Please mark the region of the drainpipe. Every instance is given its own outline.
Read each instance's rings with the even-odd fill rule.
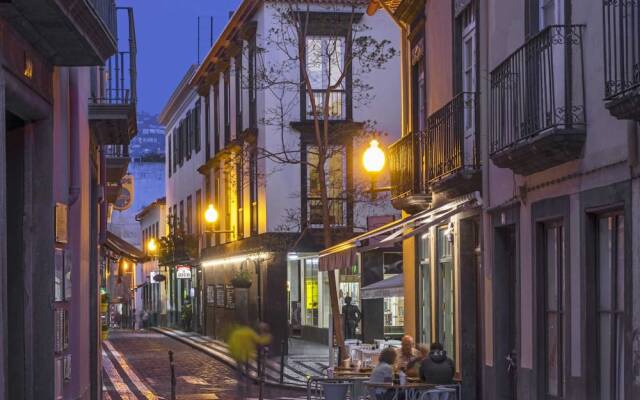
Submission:
[[[631,169],[638,166],[638,157],[639,159],[638,150],[638,123],[632,120],[627,122],[627,131],[628,155],[628,164]]]
[[[78,115],[78,111],[77,75],[77,71],[71,70],[69,73],[69,101],[70,103],[69,112],[69,195],[68,205],[72,207],[78,199],[81,191],[79,177],[81,167],[79,159],[81,154],[80,149],[79,127],[75,117]]]

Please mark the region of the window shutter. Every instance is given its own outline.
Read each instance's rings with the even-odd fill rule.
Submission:
[[[201,142],[200,121],[200,117],[201,105],[200,101],[198,101],[194,110],[194,117],[193,115],[194,121],[194,125],[193,123],[194,128],[195,150],[196,154],[200,151],[201,147]]]

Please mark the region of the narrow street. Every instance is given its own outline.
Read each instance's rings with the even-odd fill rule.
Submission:
[[[112,331],[108,341],[103,342],[103,375],[105,394],[105,399],[117,400],[150,399],[170,399],[171,385],[168,351],[173,351],[175,363],[176,385],[176,400],[194,400],[237,399],[235,370],[207,355],[184,344],[158,333],[145,331],[138,332],[126,331]],[[306,398],[303,392],[265,386],[264,399],[299,399]],[[257,385],[251,385],[249,398],[258,398]]]

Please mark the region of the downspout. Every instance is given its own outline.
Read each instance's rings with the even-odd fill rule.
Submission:
[[[69,189],[68,206],[73,206],[78,199],[81,191],[80,182],[80,164],[79,159],[81,154],[80,149],[79,126],[74,116],[78,116],[78,106],[77,71],[72,69],[69,72],[69,122],[69,183]]]

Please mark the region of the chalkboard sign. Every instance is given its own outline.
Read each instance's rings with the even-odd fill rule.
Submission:
[[[207,285],[207,293],[206,291],[207,304],[211,305],[215,305],[215,286],[213,285]]]
[[[217,307],[225,307],[225,289],[224,285],[220,284],[216,284],[215,287],[216,300],[215,303]]]
[[[229,284],[228,283],[225,287],[226,291],[226,308],[231,309],[235,309],[235,295],[234,286]]]

